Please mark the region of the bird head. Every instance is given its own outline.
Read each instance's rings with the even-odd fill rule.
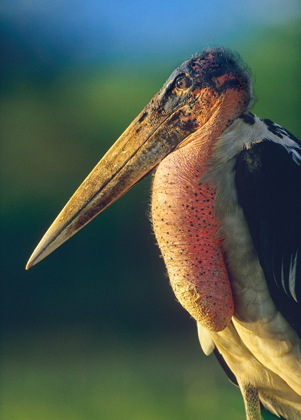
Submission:
[[[169,154],[177,148],[192,145],[196,138],[202,137],[206,142],[206,131],[215,131],[217,136],[224,130],[250,106],[252,97],[250,77],[238,56],[222,48],[209,48],[187,60],[174,71],[163,86],[119,138],[100,161],[80,186],[54,221],[36,248],[28,262],[26,268],[30,268],[57,248],[111,204],[124,194],[135,184],[153,169]]]

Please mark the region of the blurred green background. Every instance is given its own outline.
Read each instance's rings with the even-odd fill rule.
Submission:
[[[199,347],[194,322],[175,300],[148,220],[151,176],[143,181],[52,255],[28,272],[24,272],[24,266],[34,247],[66,201],[108,148],[162,85],[173,70],[185,59],[209,45],[222,45],[238,50],[252,70],[257,101],[253,109],[260,117],[269,118],[284,126],[300,138],[301,6],[299,0],[233,1],[128,1],[36,1],[8,0],[0,4],[1,61],[0,100],[1,155],[1,347],[0,418],[7,420],[36,420],[143,419],[147,420],[244,419],[244,411],[239,391],[229,383],[213,356],[205,357]]]

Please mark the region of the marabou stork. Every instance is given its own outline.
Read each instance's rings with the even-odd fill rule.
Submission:
[[[261,405],[276,416],[289,420],[301,419],[301,225],[301,144],[289,131],[267,119],[261,119],[249,112],[252,102],[252,84],[245,66],[236,54],[222,48],[209,48],[186,61],[173,72],[161,89],[135,119],[87,177],[52,224],[30,258],[26,268],[31,267],[53,251],[155,168],[152,192],[152,221],[156,238],[166,264],[172,288],[178,300],[197,322],[199,338],[203,350],[207,355],[214,351],[223,365],[228,367],[240,388],[244,400],[247,420],[260,420]]]

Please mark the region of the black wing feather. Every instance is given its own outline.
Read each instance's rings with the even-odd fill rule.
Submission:
[[[237,160],[235,179],[239,202],[243,209],[258,256],[265,275],[271,296],[277,308],[295,329],[301,338],[301,159],[299,160],[301,152],[296,142],[296,147],[287,147],[267,139],[258,143],[254,143],[251,148],[243,151],[239,156]]]

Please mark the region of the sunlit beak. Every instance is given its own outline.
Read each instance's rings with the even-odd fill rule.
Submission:
[[[169,113],[165,112],[157,94],[152,100],[130,125],[100,161],[80,186],[50,227],[34,251],[27,264],[26,269],[36,264],[57,248],[88,223],[98,214],[124,194],[148,173],[189,134],[185,128],[181,129],[179,121],[183,106]]]

